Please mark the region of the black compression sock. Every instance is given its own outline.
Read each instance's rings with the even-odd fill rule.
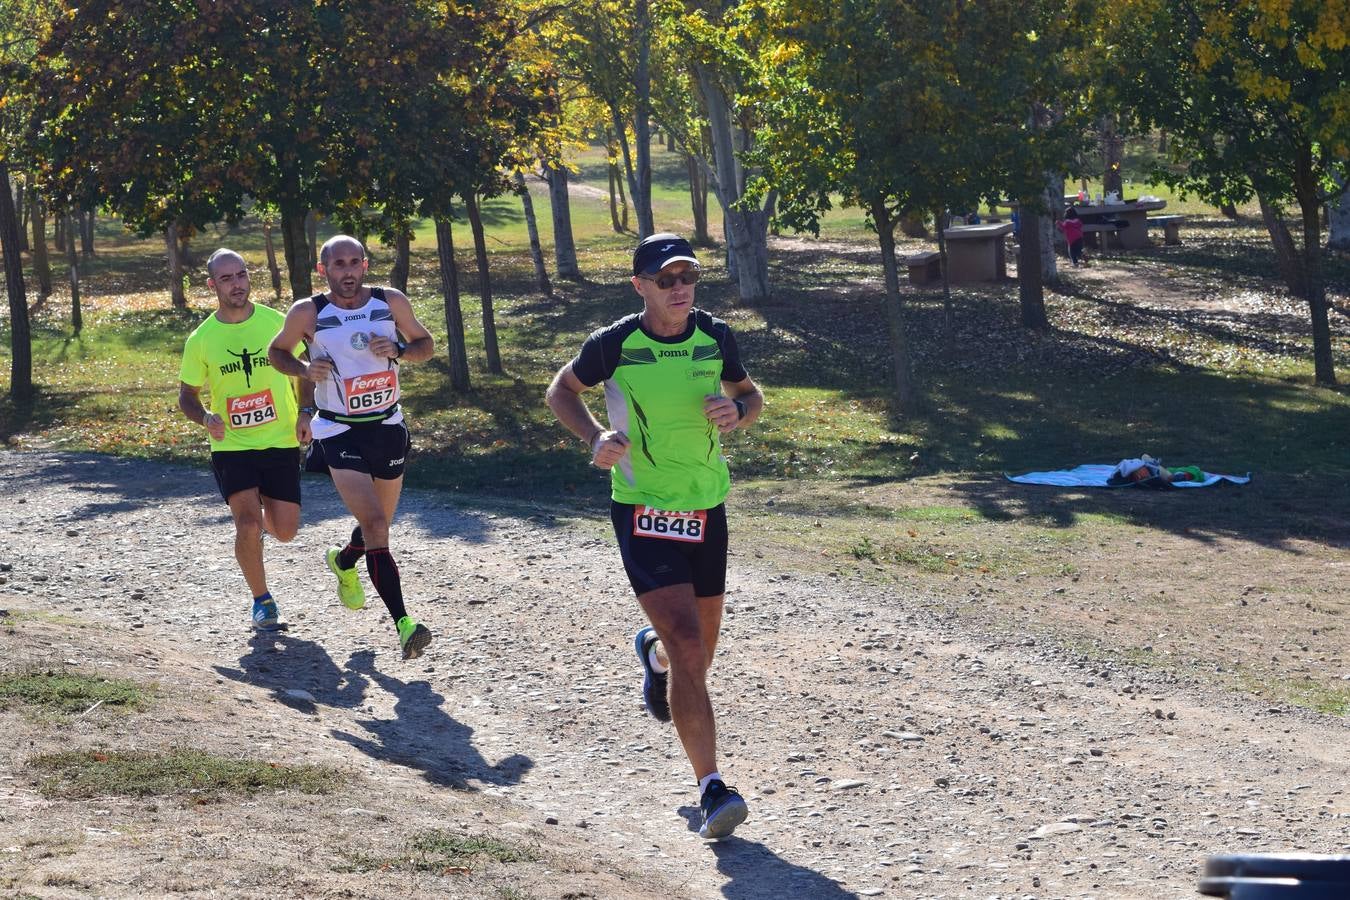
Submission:
[[[340,569],[352,569],[366,552],[363,534],[359,524],[353,530],[349,544],[340,551],[337,562]]]
[[[395,623],[407,615],[402,594],[400,572],[388,548],[371,548],[366,551],[366,563],[371,582],[386,605]]]

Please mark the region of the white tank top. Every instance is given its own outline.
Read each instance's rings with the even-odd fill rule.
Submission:
[[[393,316],[382,288],[374,287],[366,304],[354,309],[345,309],[334,304],[323,294],[315,295],[316,317],[315,335],[310,347],[311,360],[329,359],[335,369],[329,380],[316,384],[315,403],[319,409],[345,416],[369,416],[378,414],[397,404],[400,394],[398,362],[371,353],[368,347],[371,339],[380,335],[394,341],[398,339]],[[321,440],[348,431],[349,425],[316,416],[312,420],[313,437]],[[404,422],[401,411],[384,420],[382,424],[395,425]]]

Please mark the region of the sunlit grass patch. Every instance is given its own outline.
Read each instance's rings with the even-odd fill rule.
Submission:
[[[43,775],[39,789],[45,796],[78,799],[107,795],[140,796],[195,794],[203,801],[219,794],[251,795],[266,791],[293,790],[309,794],[328,794],[346,781],[345,775],[331,767],[311,765],[289,765],[249,759],[219,756],[195,749],[177,748],[161,752],[80,750],[38,756],[29,760],[29,766]]]
[[[539,858],[532,850],[485,835],[459,835],[439,828],[415,833],[399,854],[384,856],[362,852],[348,853],[346,870],[360,872],[389,870],[443,874],[466,874],[485,860],[501,863],[531,862]]]
[[[0,706],[13,702],[61,713],[83,712],[96,704],[114,708],[135,709],[145,704],[147,697],[145,689],[131,681],[65,671],[28,671],[24,672],[0,672]]]

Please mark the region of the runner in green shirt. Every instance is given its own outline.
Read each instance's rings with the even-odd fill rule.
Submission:
[[[261,537],[264,529],[279,541],[289,542],[297,532],[300,513],[299,444],[310,440],[308,418],[299,423],[293,380],[271,367],[267,347],[284,324],[283,313],[251,302],[249,276],[243,258],[233,251],[221,248],[207,261],[208,283],[217,295],[218,309],[192,332],[185,344],[180,370],[179,407],[188,419],[206,428],[210,439],[212,471],[235,522],[235,555],[254,600],[251,620],[259,630],[278,627],[278,609],[267,587]],[[201,389],[209,391],[210,410],[203,406]]]
[[[560,422],[589,445],[594,465],[612,471],[611,517],[628,578],[651,625],[638,630],[633,643],[644,672],[643,698],[649,712],[660,721],[672,719],[699,782],[703,837],[725,838],[748,816],[741,794],[726,785],[717,767],[715,722],[706,684],[722,619],[728,537],[724,502],[731,480],[721,451],[721,435],[754,422],[763,407],[763,396],[742,365],[734,337],[726,323],[692,306],[700,269],[688,241],[666,232],[643,240],[634,252],[632,286],[643,301],[643,310],[589,336],[575,359],[561,368],[548,390],[547,401]],[[581,392],[603,382],[610,428],[597,423],[581,398]]]

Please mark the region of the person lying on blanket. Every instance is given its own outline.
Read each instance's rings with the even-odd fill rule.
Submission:
[[[1125,459],[1121,461],[1108,479],[1108,483],[1114,485],[1129,482],[1149,482],[1153,484],[1171,483],[1182,481],[1202,481],[1205,477],[1204,472],[1197,466],[1163,467],[1161,461],[1143,453],[1139,458]]]

